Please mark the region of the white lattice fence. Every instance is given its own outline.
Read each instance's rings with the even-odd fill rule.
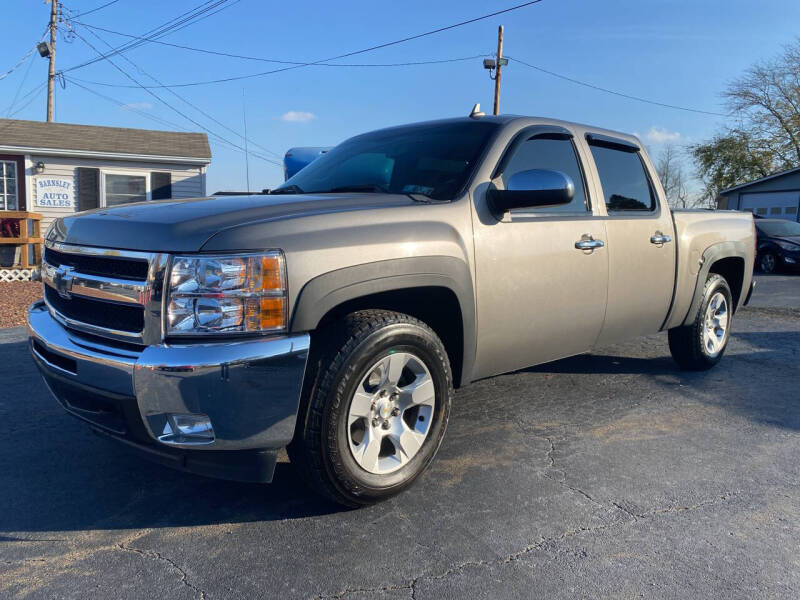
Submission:
[[[30,281],[34,279],[35,269],[25,269],[11,268],[9,269],[0,269],[0,282]]]

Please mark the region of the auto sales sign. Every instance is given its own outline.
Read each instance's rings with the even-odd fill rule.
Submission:
[[[36,205],[40,207],[61,208],[73,208],[74,204],[74,181],[70,178],[52,177],[46,176],[36,178]]]

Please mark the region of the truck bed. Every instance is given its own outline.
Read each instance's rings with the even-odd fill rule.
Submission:
[[[673,305],[662,329],[668,329],[683,324],[691,307],[696,288],[705,284],[704,269],[716,253],[729,256],[731,261],[743,261],[745,277],[740,289],[732,289],[738,308],[744,301],[752,280],[754,258],[755,232],[752,214],[739,211],[687,210],[673,210],[672,214],[676,237],[677,257],[676,279]]]

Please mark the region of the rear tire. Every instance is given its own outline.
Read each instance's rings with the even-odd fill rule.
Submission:
[[[733,308],[732,296],[728,283],[721,275],[712,273],[708,276],[703,293],[703,298],[691,324],[668,330],[669,347],[673,358],[681,369],[698,371],[710,369],[720,361],[727,347],[732,320]]]
[[[384,310],[365,310],[352,313],[314,336],[295,437],[287,449],[291,461],[312,488],[337,503],[352,507],[367,505],[392,497],[409,487],[431,463],[443,439],[450,411],[453,389],[450,365],[443,343],[426,324],[408,315]]]

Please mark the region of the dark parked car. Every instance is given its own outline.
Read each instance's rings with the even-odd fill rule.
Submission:
[[[796,268],[800,267],[800,223],[777,219],[757,219],[755,223],[757,232],[757,266],[762,273],[771,273],[781,267]]]

